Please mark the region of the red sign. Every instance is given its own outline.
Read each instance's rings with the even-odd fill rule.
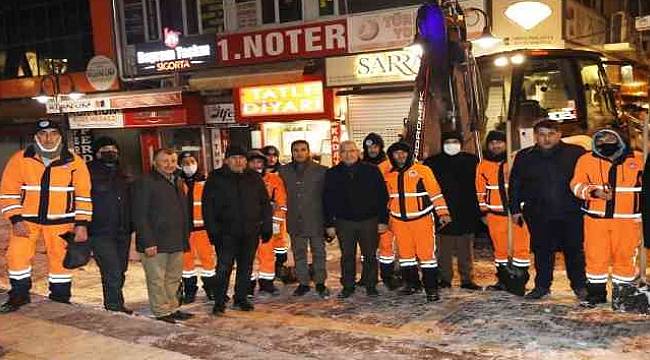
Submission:
[[[331,141],[332,161],[332,165],[337,165],[340,161],[340,156],[339,149],[340,151],[341,133],[341,127],[339,121],[331,121]]]
[[[173,91],[171,92],[150,93],[136,94],[123,94],[110,97],[110,109],[122,109],[146,107],[171,106],[182,104],[182,95],[180,91]]]
[[[125,127],[145,127],[170,126],[187,125],[187,113],[185,109],[181,107],[176,107],[174,108],[148,109],[124,111],[124,123]]]
[[[347,50],[347,21],[342,19],[325,22],[309,23],[291,27],[270,29],[252,32],[227,34],[217,37],[217,62],[222,65],[231,65],[270,62],[298,58],[313,58],[345,54]]]

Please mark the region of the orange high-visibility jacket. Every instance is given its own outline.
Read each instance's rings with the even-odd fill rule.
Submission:
[[[197,231],[204,230],[204,223],[202,211],[202,196],[205,184],[205,180],[198,180],[200,181],[195,181],[191,187],[186,183],[188,182],[183,182],[183,188],[187,196],[187,201],[191,203],[190,206],[190,211],[189,213],[191,217],[192,231]]]
[[[614,166],[612,162],[590,153],[584,154],[578,159],[573,178],[570,185],[574,195],[586,201],[583,210],[588,216],[600,218],[641,219],[640,207],[639,203],[640,199],[642,173],[644,166],[642,153],[635,152],[630,154],[620,163]],[[612,200],[608,201],[596,198],[591,193],[597,189],[604,189],[610,187],[614,194]]]
[[[502,195],[507,197],[508,177],[509,173],[505,162],[498,162],[485,159],[478,164],[478,166],[475,180],[478,202],[482,212],[489,212],[498,215],[506,215],[507,213],[503,206],[504,201],[508,199],[502,199]],[[499,182],[499,171],[503,171],[502,183]]]
[[[388,173],[392,169],[392,165],[388,159],[386,159],[377,165],[380,171],[384,177],[385,178]]]
[[[92,216],[91,183],[88,169],[82,158],[66,149],[62,151],[60,158],[54,161],[48,167],[37,157],[35,147],[32,145],[23,151],[19,151],[12,156],[5,167],[0,185],[0,211],[5,218],[14,222],[22,220],[44,225],[53,224],[75,223],[83,225],[90,222]]]
[[[267,172],[263,177],[271,203],[273,207],[273,218],[274,222],[281,222],[285,221],[287,208],[287,196],[283,181],[278,173]]]
[[[447,206],[440,187],[430,168],[420,164],[413,164],[408,169],[401,171],[394,170],[386,173],[386,183],[389,195],[389,208],[391,216],[397,219],[404,221],[416,220],[430,214],[434,209],[438,216],[443,216],[449,214]]]

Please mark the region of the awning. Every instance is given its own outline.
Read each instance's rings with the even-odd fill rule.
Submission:
[[[191,90],[195,91],[212,90],[229,89],[249,86],[286,83],[302,81],[303,77],[304,69],[307,64],[303,61],[290,61],[281,63],[267,64],[262,64],[234,67],[226,67],[202,72],[192,76],[189,81]]]

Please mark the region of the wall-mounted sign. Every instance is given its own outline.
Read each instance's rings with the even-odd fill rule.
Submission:
[[[481,35],[486,24],[486,20],[483,15],[476,11],[465,11],[465,19],[467,30],[467,34],[469,39],[476,39]],[[485,0],[459,0],[460,6],[465,10],[469,8],[477,8],[481,10],[486,11]]]
[[[386,11],[374,12],[361,15],[350,15],[347,20],[349,45],[349,53],[400,48],[407,46],[413,42],[415,32],[417,7],[413,7],[405,9]]]
[[[176,107],[172,108],[153,109],[137,110],[129,110],[124,112],[124,123],[125,127],[141,127],[164,126],[175,126],[187,124],[187,113],[185,109],[181,107]]]
[[[223,103],[221,104],[212,104],[204,106],[204,112],[205,120],[206,124],[221,125],[233,124],[236,122],[234,112],[235,114],[234,103]]]
[[[122,112],[119,110],[105,110],[103,111],[97,111],[71,114],[68,118],[71,129],[98,128],[120,128],[124,127],[124,120]]]
[[[57,103],[54,98],[49,100],[46,104],[46,111],[48,114],[95,111],[111,109],[110,97],[92,97],[86,96],[76,100],[70,99],[62,99]]]
[[[77,100],[68,99],[60,101],[58,105],[53,99],[46,104],[46,110],[48,114],[59,113],[59,112],[68,113],[99,111],[118,109],[123,109],[149,107],[174,106],[182,104],[182,96],[181,91],[173,90],[175,91],[154,92],[146,93],[118,93],[108,94],[101,96],[85,96]]]
[[[173,30],[166,29],[165,38],[164,42],[158,43],[145,43],[136,45],[136,66],[138,74],[150,74],[180,71],[184,71],[198,67],[212,65],[215,61],[215,54],[214,37],[209,35],[186,37],[182,38]]]
[[[101,55],[93,57],[88,63],[86,69],[86,77],[93,88],[98,91],[105,91],[112,88],[117,78],[117,69],[114,62],[108,57]]]
[[[635,29],[638,31],[650,31],[650,15],[645,15],[647,16],[637,17],[635,20]]]
[[[562,0],[541,0],[524,2],[517,0],[505,0],[501,1],[492,1],[493,34],[497,37],[503,39],[503,45],[492,50],[499,51],[526,48],[564,48],[562,18],[563,11]]]
[[[245,64],[278,61],[297,58],[309,58],[339,55],[345,54],[347,49],[346,32],[346,19],[340,19],[326,22],[308,23],[290,27],[269,29],[251,32],[226,34],[217,37],[217,62],[222,65],[228,65]]]
[[[83,158],[85,162],[89,162],[94,159],[94,155],[92,151],[92,144],[94,140],[93,135],[89,130],[85,129],[83,130],[74,130],[72,134],[73,136],[73,140],[74,150],[79,156]]]
[[[326,82],[327,86],[338,86],[371,84],[384,83],[407,82],[415,80],[420,64],[420,58],[415,51],[405,49],[378,53],[368,53],[356,55],[340,57],[326,58]]]
[[[236,116],[239,121],[294,120],[329,119],[333,110],[331,91],[325,90],[321,80],[276,85],[241,88],[236,90]]]

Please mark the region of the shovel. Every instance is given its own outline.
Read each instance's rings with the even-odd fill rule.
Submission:
[[[525,286],[529,279],[529,275],[527,270],[520,267],[515,266],[512,259],[514,250],[513,239],[513,221],[508,208],[508,231],[507,235],[508,243],[508,264],[504,267],[500,267],[499,271],[497,275],[502,284],[504,284],[507,292],[511,293],[518,296],[524,296],[525,292]],[[506,129],[507,155],[507,165],[510,170],[512,167],[512,123],[508,119]],[[500,176],[499,182],[504,184],[505,182],[503,171],[500,171],[499,178]],[[502,193],[502,199],[508,199],[505,195],[505,186],[500,186]],[[515,224],[515,226],[523,226],[523,224]],[[507,207],[507,202],[504,202],[504,207]]]

